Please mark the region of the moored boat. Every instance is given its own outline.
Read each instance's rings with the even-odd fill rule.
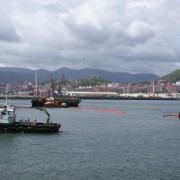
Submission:
[[[78,107],[78,106],[81,101],[79,98],[72,98],[61,97],[57,98],[53,98],[55,99],[52,101],[47,98],[39,98],[31,100],[32,107],[61,107],[59,108],[63,107],[61,108],[68,107]]]
[[[36,123],[35,125],[29,124],[30,125],[26,124],[21,124],[17,122],[13,123],[15,124],[0,124],[0,133],[7,133],[5,132],[10,133],[8,132],[13,133],[19,132],[24,133],[57,133],[59,131],[60,125],[61,124],[49,123],[50,124],[44,123]]]
[[[50,123],[50,116],[48,112],[44,109],[40,108],[38,109],[42,111],[48,116],[47,122],[46,123],[40,122],[36,122],[36,120],[32,120],[28,119],[24,120],[22,119],[17,121],[16,118],[16,109],[14,106],[5,104],[1,104],[0,107],[0,133],[8,132],[12,132],[12,133],[16,132],[29,133],[54,133],[58,132],[61,127],[61,125],[57,123]]]
[[[36,94],[38,98],[36,99],[31,100],[32,106],[33,107],[44,107],[57,108],[57,107],[61,108],[74,107],[78,107],[78,106],[81,101],[81,99],[77,98],[70,97],[66,97],[62,96],[62,92],[61,92],[64,76],[64,74],[60,80],[59,79],[58,90],[57,88],[58,93],[55,95],[54,83],[51,75],[51,84],[50,89],[47,90],[47,92],[46,96],[42,97],[39,97],[39,87],[37,83],[37,76],[36,79]]]

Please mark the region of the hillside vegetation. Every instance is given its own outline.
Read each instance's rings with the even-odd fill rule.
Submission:
[[[166,80],[168,82],[173,83],[177,83],[175,82],[180,81],[180,69],[178,70],[177,70],[171,73],[166,75],[161,78],[162,80]]]
[[[91,86],[102,85],[106,85],[110,83],[110,81],[103,80],[101,77],[95,76],[89,76],[91,77],[83,78],[80,80],[79,81],[79,85],[82,86]]]
[[[71,85],[72,87],[83,86],[91,86],[102,85],[106,85],[112,82],[104,80],[101,77],[97,76],[88,76],[90,77],[86,77],[78,80],[65,80],[63,83],[63,85],[68,85],[66,86]],[[58,80],[55,80],[54,82],[54,86],[56,87],[58,82]],[[50,79],[49,81],[46,81],[45,84],[48,83],[50,83]]]

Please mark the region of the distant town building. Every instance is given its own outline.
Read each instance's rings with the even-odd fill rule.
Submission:
[[[180,86],[180,81],[177,81],[176,84],[178,86]]]

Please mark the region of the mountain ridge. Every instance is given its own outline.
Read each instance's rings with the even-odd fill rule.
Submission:
[[[66,80],[72,80],[79,79],[90,76],[99,76],[103,79],[108,81],[120,83],[136,83],[144,81],[151,81],[158,80],[160,77],[156,75],[149,73],[139,73],[133,74],[125,72],[113,72],[97,69],[86,68],[77,70],[72,69],[64,67],[58,69],[54,71],[50,71],[43,69],[33,70],[25,68],[22,68],[0,67],[0,82],[7,82],[5,81],[12,82],[20,82],[29,81],[34,83],[35,81],[35,72],[37,73],[38,81],[44,81],[50,79],[51,75],[52,75],[54,79],[58,79],[64,74]]]

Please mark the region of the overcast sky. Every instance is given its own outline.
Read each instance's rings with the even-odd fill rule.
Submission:
[[[0,0],[0,67],[20,67],[32,69],[44,69],[52,71],[65,67],[73,69],[92,68],[100,69],[115,72],[146,73],[152,73],[162,76],[180,68],[180,0]]]

